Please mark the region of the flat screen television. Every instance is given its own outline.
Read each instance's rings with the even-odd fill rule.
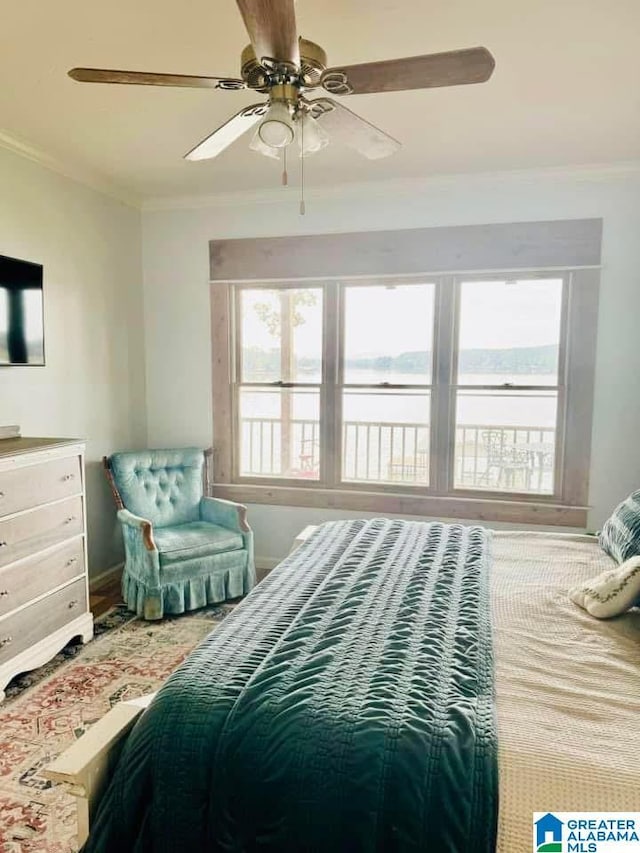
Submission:
[[[0,255],[0,365],[44,365],[43,267],[37,264]]]

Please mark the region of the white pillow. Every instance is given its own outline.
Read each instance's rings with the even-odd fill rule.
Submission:
[[[597,618],[608,618],[623,613],[635,604],[640,602],[640,555],[629,558],[619,566],[604,572],[595,578],[570,590],[569,595],[571,600]]]

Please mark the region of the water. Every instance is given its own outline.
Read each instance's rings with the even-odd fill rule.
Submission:
[[[458,425],[507,426],[554,428],[556,423],[557,393],[551,390],[542,389],[534,391],[505,391],[465,390],[458,393],[456,421]],[[343,421],[378,423],[383,422],[428,424],[430,420],[430,408],[429,391],[373,391],[355,390],[345,392],[343,400]],[[291,396],[291,417],[297,420],[319,420],[319,392],[314,389],[289,391],[251,390],[242,391],[241,418],[280,418],[282,394]],[[557,381],[556,377],[542,374],[511,376],[496,374],[469,374],[460,376],[460,384],[476,385],[491,384],[498,385],[516,379],[522,385],[552,385]],[[363,369],[350,371],[350,377],[354,383],[365,384],[380,381],[380,372]],[[420,382],[414,373],[393,375],[393,381],[399,384]]]

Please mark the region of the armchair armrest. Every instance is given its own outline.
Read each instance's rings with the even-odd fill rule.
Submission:
[[[251,530],[246,518],[247,510],[246,506],[235,502],[217,498],[207,497],[202,497],[200,504],[200,515],[202,520],[217,524],[232,530],[242,533],[249,533]]]
[[[117,516],[120,522],[128,527],[139,530],[142,536],[145,548],[149,551],[156,551],[157,549],[153,537],[153,531],[151,522],[135,515],[126,509],[122,509],[118,511]]]

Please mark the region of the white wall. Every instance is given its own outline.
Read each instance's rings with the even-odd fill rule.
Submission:
[[[354,186],[318,192],[308,197],[306,217],[298,216],[295,188],[284,189],[263,196],[237,196],[190,204],[185,201],[180,209],[147,209],[143,214],[143,255],[146,338],[146,378],[148,433],[150,446],[193,444],[205,446],[212,441],[208,243],[209,239],[593,217],[604,218],[603,256],[590,495],[590,530],[599,526],[616,502],[640,483],[640,347],[637,342],[640,308],[640,168],[630,166],[477,176],[461,176],[403,185]],[[258,556],[269,561],[282,556],[302,524],[335,517],[339,513],[298,508],[290,511],[252,505],[249,518],[255,530]]]
[[[23,435],[74,437],[87,439],[87,494],[90,573],[97,575],[121,560],[121,535],[116,526],[114,507],[98,461],[113,450],[145,445],[146,431],[141,273],[141,229],[140,212],[8,151],[0,150],[0,253],[44,264],[45,334],[46,367],[0,367],[0,424],[21,424]]]

